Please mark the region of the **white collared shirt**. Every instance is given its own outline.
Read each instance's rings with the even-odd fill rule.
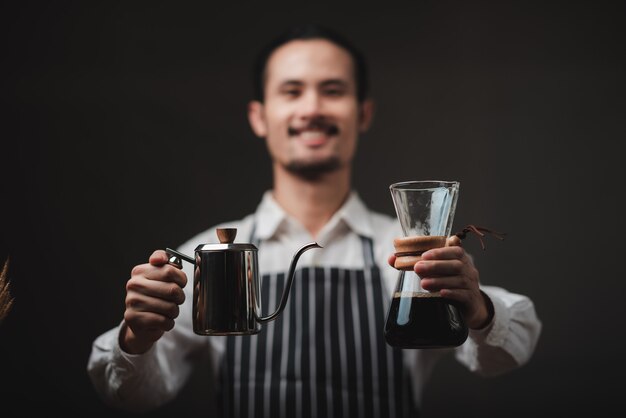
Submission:
[[[298,263],[298,267],[327,266],[350,269],[362,269],[364,264],[363,248],[360,237],[371,238],[374,244],[374,255],[390,299],[397,281],[397,271],[387,264],[387,257],[393,253],[393,239],[401,235],[401,229],[395,218],[370,211],[354,191],[314,239],[300,223],[286,214],[268,190],[254,213],[239,221],[224,223],[198,234],[179,247],[179,251],[191,255],[198,245],[218,242],[215,231],[217,227],[236,227],[238,231],[235,242],[250,242],[252,231],[261,244],[258,255],[260,274],[286,271],[295,252],[303,245],[313,241],[318,242],[323,248],[304,252]],[[121,324],[98,337],[94,342],[88,365],[88,372],[96,389],[106,402],[123,409],[139,411],[151,409],[172,399],[184,384],[194,367],[191,352],[200,350],[211,355],[216,371],[224,350],[224,337],[206,337],[193,334],[191,317],[192,285],[184,288],[187,298],[180,310],[174,329],[166,333],[146,354],[130,355],[120,349],[118,340]],[[414,401],[419,408],[424,387],[436,363],[444,354],[454,351],[456,358],[473,372],[487,376],[497,375],[522,365],[528,361],[534,351],[541,329],[541,323],[529,298],[495,286],[480,286],[494,304],[494,320],[483,330],[470,330],[468,341],[454,349],[422,350],[409,350],[404,357],[406,367],[412,372]],[[188,279],[193,279],[193,266],[183,263]]]
[[[292,256],[299,248],[308,243],[313,242],[320,244],[323,248],[305,252],[299,259],[298,267],[309,267],[330,266],[349,269],[362,269],[365,264],[360,236],[370,238],[374,243],[374,254],[379,268],[383,271],[389,291],[393,290],[398,271],[387,264],[387,258],[394,252],[393,239],[402,235],[398,221],[389,216],[375,213],[368,210],[356,192],[352,192],[342,207],[338,210],[321,230],[316,238],[312,237],[303,225],[285,213],[274,199],[271,191],[267,191],[258,207],[256,212],[239,221],[224,223],[208,230],[194,237],[181,247],[181,251],[192,255],[197,245],[218,242],[215,228],[236,227],[238,232],[235,242],[251,242],[252,228],[256,238],[262,242],[262,247],[259,251],[259,268],[262,274],[280,272],[288,269]]]

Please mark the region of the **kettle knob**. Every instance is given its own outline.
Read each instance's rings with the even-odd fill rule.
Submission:
[[[237,233],[237,229],[235,228],[217,228],[216,231],[219,240],[221,244],[229,244],[234,242]]]

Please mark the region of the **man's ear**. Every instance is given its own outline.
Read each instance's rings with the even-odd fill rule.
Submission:
[[[253,131],[258,137],[265,138],[267,134],[267,127],[264,115],[264,107],[262,103],[258,101],[251,101],[248,105],[248,119],[250,124]]]
[[[359,114],[359,131],[364,134],[369,128],[373,119],[374,115],[375,105],[374,101],[371,99],[366,99],[358,106],[360,107]]]

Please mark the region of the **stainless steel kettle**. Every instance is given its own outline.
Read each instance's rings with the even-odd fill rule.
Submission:
[[[234,243],[237,231],[234,227],[216,230],[220,244],[202,244],[195,248],[195,259],[169,248],[165,249],[169,257],[169,263],[182,269],[181,259],[194,264],[193,295],[193,328],[195,333],[201,335],[248,335],[258,333],[261,329],[261,324],[276,319],[281,313],[286,305],[293,280],[298,259],[306,250],[323,247],[314,242],[304,245],[294,255],[287,276],[287,281],[279,305],[274,313],[261,317],[260,281],[258,267],[258,248],[251,243]]]

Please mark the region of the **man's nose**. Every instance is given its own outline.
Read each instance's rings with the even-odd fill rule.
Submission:
[[[321,95],[317,92],[313,91],[309,91],[301,97],[298,109],[299,116],[302,118],[310,118],[315,117],[321,114],[323,110],[323,101]]]

